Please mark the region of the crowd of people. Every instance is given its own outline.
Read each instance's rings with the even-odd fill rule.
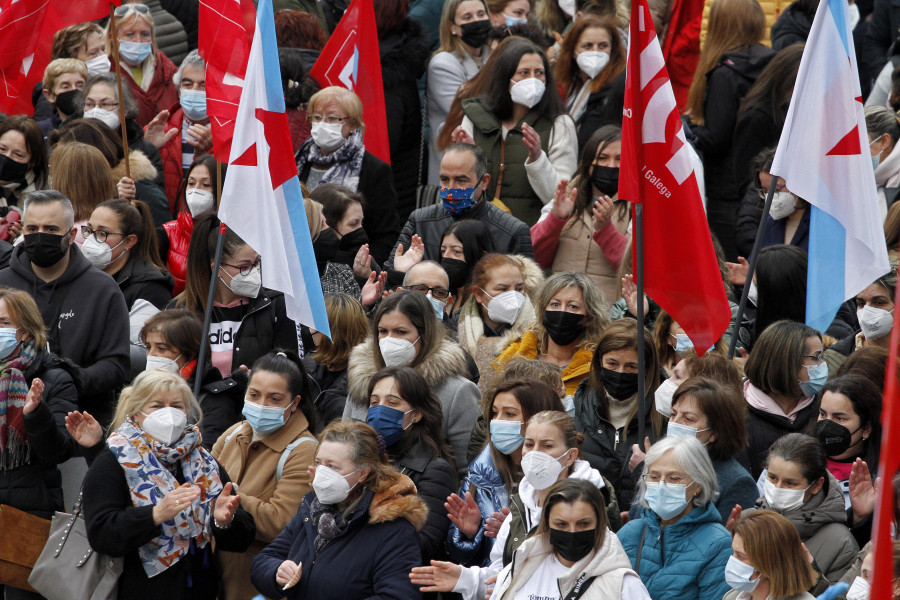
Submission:
[[[73,504],[62,477],[75,463],[88,465],[79,487],[88,540],[95,553],[122,558],[116,599],[449,598],[508,600],[809,600],[840,580],[851,584],[846,599],[866,600],[872,579],[871,539],[877,488],[900,483],[877,480],[900,230],[900,53],[895,51],[900,9],[888,0],[850,4],[871,156],[892,269],[845,303],[825,332],[804,325],[811,205],[780,183],[760,230],[773,157],[818,1],[796,0],[772,24],[758,0],[711,0],[693,78],[683,76],[688,63],[670,66],[733,321],[719,340],[698,352],[678,322],[649,297],[639,297],[632,268],[631,203],[618,197],[629,13],[622,0],[374,0],[391,160],[387,164],[366,149],[364,106],[353,90],[321,86],[308,74],[348,4],[345,0],[275,0],[281,84],[331,336],[289,318],[283,293],[267,288],[266,257],[225,226],[219,265],[217,202],[228,168],[213,158],[204,61],[197,50],[198,0],[145,0],[116,7],[110,21],[88,22],[58,30],[30,115],[0,115],[0,504],[47,518]],[[653,0],[650,8],[661,43],[686,45],[692,32],[669,26],[673,0]],[[6,600],[39,600],[40,593],[0,583]],[[737,302],[746,286],[750,304],[739,322]],[[758,266],[750,278],[746,258],[759,246]]]

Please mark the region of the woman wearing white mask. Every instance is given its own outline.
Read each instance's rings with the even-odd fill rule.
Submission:
[[[494,75],[485,94],[462,102],[465,117],[452,136],[453,141],[473,143],[485,151],[491,177],[487,193],[493,202],[530,226],[538,220],[542,207],[553,199],[559,181],[571,177],[577,167],[577,143],[574,123],[561,102],[546,54],[530,41],[514,37],[506,40],[495,51],[498,55],[493,63]]]
[[[371,254],[379,264],[384,264],[400,232],[400,223],[397,211],[398,203],[390,165],[370,153],[364,145],[363,105],[358,95],[344,88],[332,86],[321,90],[310,98],[307,111],[312,133],[296,153],[297,165],[300,180],[311,192],[324,183],[339,184],[364,197],[363,226],[370,245]]]
[[[791,433],[780,438],[774,443],[769,451],[763,488],[764,494],[756,503],[756,508],[775,511],[785,517],[793,524],[822,574],[829,581],[838,581],[851,566],[859,551],[857,543],[846,525],[847,517],[841,484],[827,471],[827,458],[824,448],[816,438],[800,433]]]
[[[723,571],[731,553],[729,533],[720,523],[720,513],[712,503],[717,491],[716,477],[709,456],[700,441],[693,437],[667,437],[652,445],[646,456],[643,473],[636,498],[641,508],[640,518],[630,520],[617,534],[636,571],[654,600],[719,600],[728,591],[728,585],[724,580]]]
[[[233,473],[246,510],[252,516],[257,527],[255,542],[246,553],[216,552],[216,558],[223,574],[223,589],[221,597],[225,600],[245,600],[256,595],[249,578],[252,558],[276,538],[296,513],[297,501],[311,490],[311,479],[308,469],[313,463],[317,444],[314,436],[318,428],[313,404],[315,393],[310,380],[298,358],[291,352],[273,351],[258,359],[253,365],[242,405],[243,420],[231,427],[218,438],[211,452],[224,468]]]
[[[897,143],[900,138],[900,120],[895,112],[884,106],[868,106],[865,110],[867,133],[871,158],[878,190],[879,204],[882,220],[886,217],[887,209],[897,198],[897,189],[900,185],[900,150],[897,150]]]
[[[574,395],[581,382],[589,376],[591,362],[601,334],[609,323],[608,306],[600,290],[589,277],[581,273],[566,272],[554,274],[545,281],[535,295],[534,302],[535,317],[533,327],[505,349],[492,364],[496,370],[502,369],[513,357],[536,358],[560,367],[567,397]]]
[[[426,523],[427,509],[411,480],[388,465],[383,441],[370,426],[358,423],[332,423],[322,433],[316,455],[312,491],[303,498],[297,513],[284,530],[253,561],[251,575],[254,586],[268,598],[286,597],[290,600],[333,597],[337,591],[346,600],[362,600],[366,598],[418,598],[419,594],[408,578],[409,570],[422,562],[417,532]]]
[[[487,590],[486,580],[499,572],[512,561],[513,556],[526,539],[538,526],[547,495],[554,483],[570,478],[588,481],[598,489],[603,496],[608,519],[615,517],[618,523],[618,506],[614,500],[614,494],[600,473],[579,457],[579,446],[582,436],[576,432],[573,419],[561,411],[543,411],[533,416],[528,422],[523,436],[521,465],[524,476],[519,484],[518,491],[510,497],[509,513],[501,525],[490,553],[490,563],[487,567],[473,566],[467,569],[452,563],[432,560],[431,565],[413,569],[410,578],[425,592],[458,592],[467,600],[484,597]]]
[[[760,511],[742,516],[733,526],[732,553],[725,568],[725,579],[731,588],[722,600],[813,600],[814,596],[807,591],[814,586],[818,578],[807,557],[806,551],[797,532],[785,518],[773,511]]]
[[[443,327],[425,296],[419,292],[403,290],[389,295],[379,306],[374,318],[370,337],[351,351],[348,372],[348,397],[343,414],[343,421],[365,422],[369,405],[368,385],[372,376],[382,368],[408,366],[423,376],[441,405],[443,416],[443,432],[453,451],[457,471],[464,476],[467,468],[466,451],[473,426],[478,415],[481,395],[477,386],[467,379],[469,369],[464,352],[457,343],[445,337]]]
[[[173,63],[157,46],[152,15],[147,5],[136,3],[117,6],[114,15],[116,32],[118,36],[118,48],[123,77],[123,85],[127,85],[138,104],[137,122],[142,127],[146,126],[162,111],[167,109],[178,101],[177,87],[173,81],[173,77],[177,69]],[[108,25],[105,33],[107,55],[113,60],[111,29]]]
[[[107,200],[96,207],[85,225],[80,228],[83,237],[82,252],[91,264],[114,278],[125,298],[130,318],[130,339],[133,344],[139,343],[140,332],[146,320],[165,307],[172,299],[173,278],[160,263],[156,232],[148,206],[141,201]]]
[[[873,282],[856,295],[855,302],[857,310],[856,315],[861,331],[842,340],[830,348],[844,355],[849,355],[860,348],[872,346],[889,349],[891,327],[893,323],[894,299],[894,293],[897,283],[897,267],[892,262],[891,271]]]
[[[295,323],[287,316],[283,294],[262,286],[262,264],[259,254],[231,230],[226,229],[221,263],[217,272],[213,273],[215,253],[220,222],[211,210],[196,218],[188,251],[186,288],[169,306],[188,309],[203,319],[205,313],[210,282],[215,277],[215,293],[209,337],[211,362],[226,378],[242,367],[249,367],[261,356],[273,348],[280,348],[298,352],[299,334]]]
[[[790,191],[783,179],[779,179],[767,219],[760,248],[781,244],[790,245],[808,251],[809,242],[810,214],[810,204]],[[772,177],[770,173],[761,171],[757,174],[760,185],[757,190],[760,202],[764,202],[770,188]],[[768,168],[772,167],[770,162]]]
[[[201,445],[198,423],[202,411],[180,375],[158,371],[146,371],[121,392],[107,441],[108,451],[101,452],[92,463],[83,485],[83,506],[88,539],[92,548],[107,555],[124,557],[124,569],[118,581],[117,598],[166,598],[211,600],[217,597],[219,577],[211,555],[213,538],[217,549],[243,553],[251,545],[256,529],[251,516],[240,506],[241,500],[227,473]]]
[[[196,216],[216,208],[215,195],[218,184],[218,172],[214,155],[204,155],[193,162],[182,182],[184,193],[179,195],[180,201],[176,211],[176,219],[163,224],[168,241],[168,248],[161,249],[161,253],[167,257],[166,265],[174,280],[174,295],[180,294],[184,289],[187,272],[187,255]],[[221,175],[223,179],[223,186],[228,166],[221,163]]]
[[[626,53],[616,23],[612,20],[604,19],[592,14],[587,14],[575,20],[563,40],[555,67],[556,80],[565,88],[566,109],[575,122],[578,131],[579,151],[583,149],[593,132],[605,125],[621,126],[624,94]]]

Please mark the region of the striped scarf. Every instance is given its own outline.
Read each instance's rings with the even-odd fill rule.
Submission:
[[[32,341],[22,347],[21,352],[13,359],[0,366],[0,470],[11,470],[27,463],[30,455],[24,419],[24,406],[29,387],[23,373],[31,366],[36,352],[35,343]]]

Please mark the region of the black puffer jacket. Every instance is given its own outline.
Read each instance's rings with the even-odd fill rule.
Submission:
[[[142,0],[149,8],[152,17],[157,46],[175,65],[179,65],[189,52],[188,37],[184,26],[170,13],[163,8],[159,0]]]
[[[812,24],[812,15],[806,14],[801,8],[799,2],[792,2],[782,13],[771,27],[770,33],[772,49],[777,52],[795,43],[806,43]]]
[[[592,93],[588,98],[584,113],[577,124],[579,156],[588,140],[597,129],[606,125],[615,125],[621,127],[624,102],[625,80],[627,76],[624,72],[612,82],[597,92]]]
[[[430,53],[421,25],[416,21],[407,19],[402,29],[379,40],[379,45],[392,169],[395,189],[398,197],[398,211],[401,220],[405,220],[415,207],[415,195],[418,179],[420,142],[422,124],[421,105],[417,85],[417,81],[424,73]]]
[[[160,5],[181,23],[187,35],[189,49],[193,50],[198,48],[199,11],[199,0],[160,0]]]
[[[753,478],[757,480],[765,467],[767,456],[770,448],[775,441],[786,434],[797,432],[813,435],[817,421],[820,399],[818,398],[798,413],[793,422],[785,417],[768,413],[749,405],[746,421],[746,427],[748,435],[748,446],[747,451],[750,464],[750,471]]]
[[[65,418],[67,412],[78,410],[78,394],[72,377],[69,372],[70,365],[46,349],[37,354],[31,366],[24,374],[29,387],[35,378],[40,378],[45,387],[41,402],[31,414],[25,416],[25,424],[30,452],[29,460],[25,465],[9,470],[0,470],[0,504],[7,504],[24,511],[46,518],[52,517],[54,511],[63,510],[63,496],[60,473],[56,466],[72,457],[77,445],[66,429]]]
[[[171,300],[174,283],[172,276],[167,272],[163,272],[133,255],[121,270],[113,276],[123,294],[129,311],[134,307],[134,303],[139,299],[146,300],[162,311]]]
[[[223,378],[219,370],[207,362],[205,368],[205,372],[201,382],[201,390],[198,400],[202,411],[203,417],[200,423],[200,429],[203,446],[210,450],[222,434],[233,425],[243,419],[242,412],[244,397],[247,385],[247,377],[241,372],[232,377]],[[193,392],[196,381],[196,370],[186,382]]]
[[[347,385],[347,370],[331,371],[324,365],[316,364],[311,376],[320,388],[314,405],[321,429],[333,421],[341,419],[344,409],[348,394]]]

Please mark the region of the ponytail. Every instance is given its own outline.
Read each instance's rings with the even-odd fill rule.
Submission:
[[[133,235],[138,239],[133,249],[133,255],[162,272],[168,272],[160,259],[155,227],[149,205],[139,200],[132,201],[116,199],[106,201],[100,204],[95,208],[106,208],[116,213],[120,226],[120,232],[126,235]]]
[[[186,278],[184,291],[176,297],[176,307],[185,308],[201,316],[205,313],[209,285],[213,275],[211,266],[214,260],[220,222],[214,211],[207,211],[195,219],[187,256]],[[226,228],[222,258],[223,262],[230,259],[246,243],[230,229]]]
[[[252,382],[253,378],[258,372],[263,371],[282,376],[285,380],[292,400],[296,397],[300,397],[298,407],[306,417],[309,430],[314,433],[318,433],[318,420],[314,406],[313,389],[310,378],[299,357],[296,353],[289,350],[273,350],[256,360],[252,367],[249,381]]]

